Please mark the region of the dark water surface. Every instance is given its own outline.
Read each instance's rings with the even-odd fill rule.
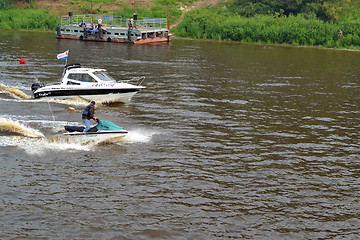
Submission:
[[[81,123],[80,114],[86,103],[79,101],[41,101],[16,97],[3,90],[0,95],[0,117],[5,125],[12,121],[25,126],[28,131],[40,131],[46,137],[32,138],[5,131],[0,132],[0,239],[358,239],[360,230],[360,140],[359,136],[360,114],[360,64],[360,52],[321,49],[255,45],[174,39],[170,44],[139,46],[54,39],[56,33],[12,32],[1,31],[0,36],[0,83],[8,87],[19,89],[31,96],[30,84],[38,80],[47,83],[58,81],[65,61],[56,59],[57,54],[70,49],[69,62],[80,62],[85,66],[106,68],[114,78],[121,79],[144,76],[146,89],[137,94],[128,105],[118,104],[97,106],[96,115],[101,119],[109,120],[129,130],[129,136],[116,143],[89,141],[61,137],[58,133],[69,118],[69,105],[77,110],[71,115],[71,121]],[[28,61],[21,67],[18,60],[23,57]]]

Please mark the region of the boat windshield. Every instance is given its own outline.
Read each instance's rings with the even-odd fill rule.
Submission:
[[[81,74],[69,74],[67,78],[73,80],[84,82],[96,82],[96,80],[92,78],[89,74],[84,74],[85,73]]]
[[[114,79],[109,76],[104,72],[94,72],[95,77],[96,76],[103,81],[115,81]]]

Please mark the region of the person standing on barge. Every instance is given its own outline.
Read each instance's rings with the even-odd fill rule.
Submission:
[[[100,29],[102,25],[102,21],[101,16],[99,16],[98,23],[98,29]]]

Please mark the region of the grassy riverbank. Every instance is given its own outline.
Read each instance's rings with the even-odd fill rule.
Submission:
[[[167,4],[170,4],[170,22],[173,23],[184,17],[182,21],[170,31],[180,37],[210,39],[273,44],[307,45],[340,48],[360,49],[360,0],[322,0],[296,1],[295,5],[289,5],[287,0],[279,0],[275,1],[267,0],[235,0],[223,1],[218,5],[219,0],[206,0],[202,1],[184,0],[147,0],[137,4],[136,11],[138,16],[167,18]],[[0,10],[0,29],[21,29],[54,30],[60,22],[60,15],[73,11],[76,14],[90,14],[90,0],[71,0],[65,1],[39,0],[23,5],[16,4],[7,10]],[[124,1],[114,0],[95,0],[93,7],[93,14],[116,15],[132,18],[134,10],[133,1],[129,0]],[[205,5],[207,8],[198,8]],[[341,28],[342,34],[338,35]]]
[[[360,49],[360,0],[355,0],[339,1],[341,0],[308,1],[312,4],[305,4],[306,1],[297,1],[297,6],[286,4],[286,0],[271,1],[263,0],[259,1],[243,0],[234,0],[219,6],[197,9],[187,13],[182,22],[172,30],[176,35],[184,37],[237,41],[273,44],[282,44],[320,46],[336,48],[341,48]]]
[[[58,1],[54,0],[22,1],[3,0],[8,3],[5,5],[0,3],[0,28],[5,29],[13,29],[18,30],[22,29],[47,30],[54,30],[59,23],[60,25],[60,16],[69,14],[67,12],[73,12],[73,14],[91,14],[91,5],[90,0],[70,0]],[[174,22],[179,19],[182,13],[179,7],[190,3],[194,0],[156,0],[153,2],[149,0],[146,0],[136,4],[136,12],[139,17],[168,18],[168,5],[169,3],[170,17],[170,22]],[[116,0],[93,0],[92,14],[123,16],[121,17],[129,18],[133,17],[135,7],[133,1],[129,0],[122,1]]]
[[[307,19],[301,16],[283,16],[259,15],[249,18],[233,14],[227,10],[219,8],[208,8],[206,9],[198,9],[188,13],[183,20],[173,31],[179,36],[194,38],[228,40],[246,42],[267,43],[300,45],[318,45],[326,47],[360,49],[360,21],[347,19],[340,22],[327,22],[315,18]],[[342,36],[338,35],[340,28],[342,31]]]
[[[18,30],[22,29],[43,30],[54,30],[61,19],[57,16],[49,13],[49,10],[43,9],[34,10],[30,9],[11,9],[7,10],[0,10],[0,29],[14,29]]]

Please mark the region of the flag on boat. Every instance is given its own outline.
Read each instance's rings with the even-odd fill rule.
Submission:
[[[69,50],[68,50],[63,53],[58,54],[57,57],[58,60],[63,59],[67,59],[68,58],[68,54]]]

